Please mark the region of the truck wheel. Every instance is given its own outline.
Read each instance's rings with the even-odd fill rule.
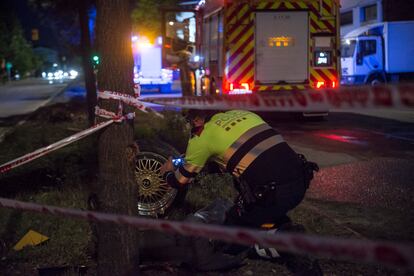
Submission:
[[[375,76],[370,77],[367,83],[371,85],[371,86],[375,86],[380,85],[384,83],[385,83],[385,81],[382,76],[378,75],[373,75]]]
[[[187,188],[180,190],[173,189],[167,184],[160,172],[160,167],[162,166],[169,156],[178,155],[178,152],[172,147],[165,143],[160,142],[156,145],[141,141],[139,141],[140,152],[135,156],[135,169],[134,173],[137,186],[137,206],[138,214],[144,216],[160,217],[165,216],[172,207],[182,202],[184,199],[187,192]]]

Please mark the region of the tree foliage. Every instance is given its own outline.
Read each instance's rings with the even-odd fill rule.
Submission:
[[[89,7],[92,1],[86,0],[28,0],[29,4],[36,12],[42,25],[46,25],[51,32],[55,37],[59,37],[59,40],[55,41],[56,45],[61,49],[65,49],[78,55],[81,51],[80,43],[81,31],[79,26],[78,13],[79,4],[85,2]]]
[[[151,39],[155,39],[157,37],[161,34],[161,7],[172,8],[177,7],[179,0],[138,0],[136,7],[132,12],[133,32],[139,34],[144,35]]]
[[[20,74],[20,75],[25,77],[26,73],[30,73],[39,68],[41,64],[40,58],[35,55],[33,51],[32,46],[26,39],[19,21],[12,15],[7,20],[0,22],[0,61],[3,60],[6,62],[10,62],[13,66],[13,71]]]
[[[8,40],[9,35],[8,34],[8,30],[6,25],[4,21],[0,21],[0,59],[2,59],[6,58],[8,51]]]
[[[22,28],[21,28],[20,24],[15,24],[13,29],[11,33],[10,48],[10,60],[12,63],[15,71],[22,75],[22,76],[31,71],[38,69],[40,63],[39,58],[37,58],[33,52],[32,47],[24,37]]]

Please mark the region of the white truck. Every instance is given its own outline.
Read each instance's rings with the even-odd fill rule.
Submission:
[[[398,22],[384,22],[363,26],[345,35],[342,40],[341,55],[342,76],[341,80],[341,84],[345,85],[366,84],[376,85],[382,83],[391,82],[414,81],[414,21],[402,21]]]

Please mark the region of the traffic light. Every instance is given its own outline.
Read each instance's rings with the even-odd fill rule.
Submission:
[[[92,60],[93,60],[93,64],[95,65],[99,65],[99,56],[97,55],[93,55]]]
[[[39,30],[37,29],[32,29],[31,32],[31,37],[32,41],[38,41],[39,39]]]

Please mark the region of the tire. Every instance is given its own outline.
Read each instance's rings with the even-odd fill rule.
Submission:
[[[165,181],[159,171],[162,164],[167,160],[169,156],[177,156],[178,152],[172,147],[164,142],[150,143],[143,141],[138,141],[137,144],[139,145],[140,151],[135,158],[135,169],[134,173],[138,191],[137,198],[137,210],[139,215],[144,216],[160,217],[164,216],[175,206],[181,203],[184,199],[187,192],[187,188],[179,190],[170,187]]]
[[[367,82],[367,84],[372,85],[370,86],[375,86],[380,85],[385,83],[385,82],[384,78],[380,75],[374,75],[370,77],[369,78]]]

